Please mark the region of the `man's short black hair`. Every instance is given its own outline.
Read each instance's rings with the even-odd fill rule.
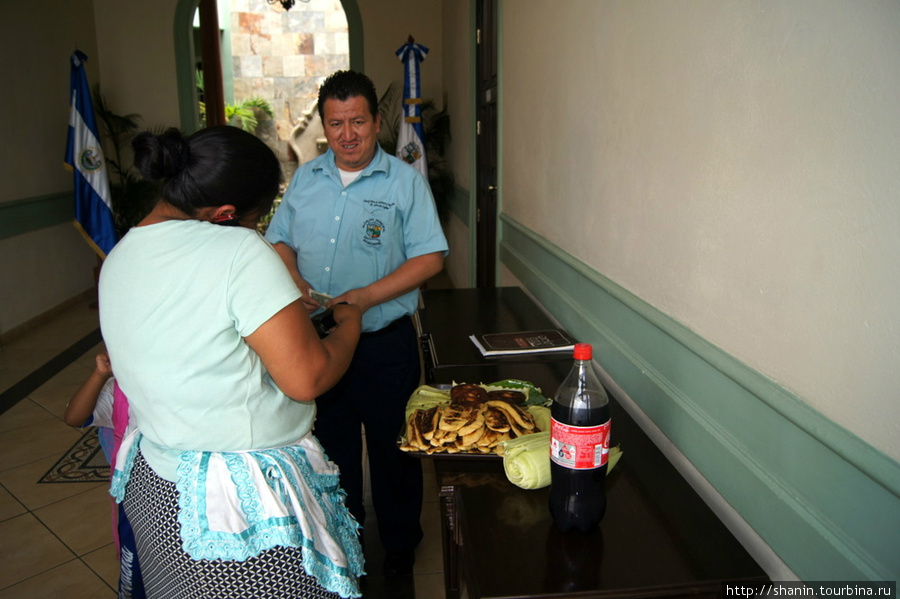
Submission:
[[[324,105],[326,100],[333,99],[343,102],[352,97],[362,96],[366,99],[373,119],[377,118],[378,112],[378,100],[374,83],[364,74],[349,70],[335,72],[328,77],[319,89],[318,100],[318,112],[324,124]]]

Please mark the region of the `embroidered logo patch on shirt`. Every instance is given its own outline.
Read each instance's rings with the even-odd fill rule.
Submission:
[[[364,224],[364,235],[363,242],[369,245],[376,246],[381,245],[381,236],[384,231],[384,225],[382,221],[374,218],[369,218]]]

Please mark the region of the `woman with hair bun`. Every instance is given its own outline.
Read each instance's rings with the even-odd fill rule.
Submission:
[[[334,307],[336,329],[320,340],[300,299],[299,290],[273,248],[255,230],[256,221],[270,210],[281,181],[280,164],[272,151],[259,139],[235,127],[208,128],[186,138],[173,129],[159,135],[144,132],[134,139],[135,163],[144,177],[159,184],[159,199],[153,210],[116,245],[104,263],[99,284],[101,328],[110,359],[139,431],[123,441],[110,493],[122,503],[134,529],[148,597],[174,598],[237,597],[271,598],[360,596],[358,578],[363,572],[357,524],[345,507],[337,467],[328,460],[311,431],[316,409],[314,399],[335,384],[348,367],[360,335],[360,308],[349,304]]]

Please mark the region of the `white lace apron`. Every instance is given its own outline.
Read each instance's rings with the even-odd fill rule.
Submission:
[[[364,573],[362,552],[357,533],[359,526],[344,504],[345,494],[339,485],[339,471],[335,464],[327,460],[320,444],[310,433],[291,445],[270,449],[234,452],[182,451],[177,472],[176,488],[179,494],[179,520],[184,551],[194,559],[217,559],[242,561],[274,546],[301,547],[304,569],[325,588],[346,597],[361,597],[357,578]],[[141,436],[137,430],[124,439],[118,453],[110,493],[118,502],[122,501]]]

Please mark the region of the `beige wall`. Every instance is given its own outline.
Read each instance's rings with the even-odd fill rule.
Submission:
[[[141,115],[144,127],[179,126],[178,95],[175,67],[174,20],[178,0],[155,0],[151,2],[122,2],[118,0],[94,0],[98,47],[100,58],[100,74],[104,96],[113,110],[121,114],[136,113]]]
[[[473,180],[474,170],[471,163],[474,154],[472,133],[474,128],[472,77],[474,78],[472,48],[473,9],[471,0],[456,0],[451,2],[444,2],[441,19],[443,30],[443,93],[447,98],[447,109],[450,115],[451,141],[447,149],[446,159],[455,177],[456,186],[474,195],[475,185]],[[470,261],[473,253],[471,231],[465,222],[452,213],[445,223],[445,231],[451,251],[445,262],[445,270],[456,287],[465,287],[470,285],[471,272]]]
[[[0,202],[21,200],[59,193],[72,193],[72,175],[61,167],[65,149],[69,99],[69,57],[77,47],[88,55],[87,76],[92,89],[99,83],[112,109],[120,113],[140,113],[146,126],[179,124],[174,59],[173,23],[176,0],[124,3],[111,0],[57,0],[38,4],[17,2],[6,4],[0,26],[0,48],[9,59],[10,84],[7,89],[7,105],[13,118],[3,119],[0,161],[4,169],[0,187]],[[68,223],[0,240],[3,265],[0,269],[0,334],[5,334],[94,287],[95,254]]]
[[[53,310],[68,303],[73,299],[91,290],[94,286],[94,270],[98,263],[97,257],[74,227],[69,222],[44,228],[23,235],[0,240],[0,321],[0,335],[14,337],[30,327],[28,323],[39,315]]]
[[[443,94],[447,95],[448,110],[451,114],[451,143],[448,147],[447,158],[456,178],[456,184],[466,189],[474,189],[474,185],[471,181],[472,173],[471,161],[473,157],[472,138],[474,118],[473,111],[473,92],[472,81],[474,77],[472,44],[473,38],[473,10],[471,0],[455,0],[444,3],[441,19],[443,24]]]
[[[68,126],[70,56],[77,47],[89,57],[85,67],[91,86],[100,78],[91,1],[87,0],[56,0],[42,3],[38,10],[31,3],[6,2],[0,20],[0,55],[5,56],[6,84],[3,90],[5,116],[0,122],[0,204],[66,192],[72,189],[72,175],[63,168]],[[0,240],[0,335],[5,335],[41,313],[52,309],[92,287],[96,256],[71,225],[64,224]]]
[[[0,23],[0,51],[5,58],[6,83],[3,92],[5,118],[0,119],[0,133],[4,143],[0,144],[0,166],[4,175],[0,184],[0,203],[64,191],[71,188],[72,177],[63,167],[68,120],[70,57],[77,47],[87,55],[86,72],[92,86],[98,79],[99,69],[91,0],[57,0],[43,3],[38,11],[28,2],[5,2]]]
[[[416,42],[429,48],[429,52],[421,67],[422,97],[434,99],[440,105],[441,96],[442,64],[441,0],[392,0],[388,2],[381,0],[357,0],[364,27],[364,57],[366,74],[373,80],[380,95],[393,80],[402,85],[404,71],[402,63],[394,54],[407,40],[411,34]]]
[[[900,458],[900,375],[896,366],[900,352],[900,126],[900,3],[879,1],[801,0],[785,3],[725,3],[715,0],[671,3],[571,0],[564,3],[518,0],[502,5],[502,211],[804,399],[809,405],[894,458]]]

